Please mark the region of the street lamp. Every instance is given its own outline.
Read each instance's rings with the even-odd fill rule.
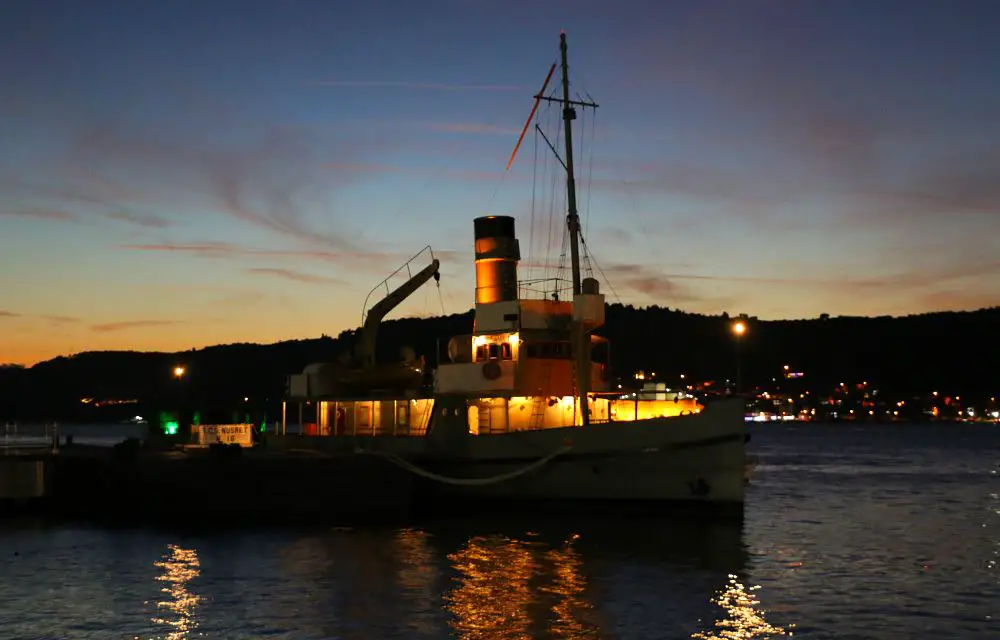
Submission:
[[[178,381],[177,390],[177,402],[178,406],[176,418],[172,423],[168,424],[166,430],[168,435],[175,435],[181,430],[185,423],[184,417],[185,393],[184,384],[182,384],[186,371],[186,367],[181,365],[176,365],[172,371],[174,379]]]
[[[741,349],[740,351],[741,340],[747,330],[747,326],[743,321],[738,321],[732,325],[732,330],[734,334],[736,343],[736,392],[738,396],[741,392]]]

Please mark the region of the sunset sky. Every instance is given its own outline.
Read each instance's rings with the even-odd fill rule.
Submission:
[[[530,132],[511,171],[502,172],[548,67],[557,58],[559,29],[568,31],[574,90],[601,103],[596,116],[579,119],[581,214],[608,300],[710,313],[747,313],[767,319],[973,309],[1000,303],[1000,2],[863,1],[559,0],[344,0],[85,1],[8,0],[0,4],[0,362],[32,363],[58,355],[98,349],[178,350],[236,341],[268,342],[338,333],[359,323],[366,292],[428,243],[442,261],[441,297],[430,283],[392,316],[467,311],[473,302],[472,218],[487,214],[516,215],[524,258],[534,264],[557,259],[559,244],[546,236],[551,186],[533,189],[536,141]],[[554,111],[540,109],[541,125],[556,124]]]

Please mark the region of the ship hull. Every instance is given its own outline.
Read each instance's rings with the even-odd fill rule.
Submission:
[[[434,494],[520,502],[592,502],[701,503],[743,507],[746,463],[745,449],[746,431],[743,400],[735,399],[711,404],[700,414],[634,422],[597,424],[584,428],[560,428],[473,437],[466,442],[461,456],[444,456],[423,460],[419,467],[429,472],[424,478],[437,486]]]

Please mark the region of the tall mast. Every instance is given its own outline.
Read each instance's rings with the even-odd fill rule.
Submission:
[[[571,262],[574,304],[582,293],[579,250],[579,239],[580,225],[577,207],[572,138],[572,122],[576,117],[575,102],[570,100],[569,87],[569,73],[566,34],[561,31],[560,38],[564,129],[565,145],[565,166],[567,174],[567,224],[570,236]],[[589,425],[589,407],[588,402],[590,386],[590,360],[589,337],[580,322],[574,321],[572,326],[573,352],[575,362],[577,395],[580,399],[581,422],[583,426]]]
[[[563,110],[565,149],[565,158],[560,157],[558,152],[536,123],[536,127],[567,172],[567,225],[570,235],[571,260],[574,306],[577,302],[576,297],[583,293],[580,266],[580,225],[577,207],[572,138],[572,122],[576,117],[575,106],[597,108],[597,103],[571,100],[569,94],[569,72],[566,36],[565,32],[560,33],[562,89],[562,99],[543,95],[548,82],[548,77],[541,92],[535,96],[536,104],[541,100],[561,104]],[[576,373],[576,396],[582,398],[581,407],[581,416],[583,425],[589,424],[589,409],[587,402],[590,385],[590,360],[589,337],[582,323],[575,320],[572,324],[573,355]],[[530,115],[525,130],[531,121]]]
[[[582,294],[579,251],[579,233],[580,227],[576,199],[572,137],[572,122],[576,117],[576,111],[570,100],[569,87],[569,73],[566,36],[565,32],[561,32],[560,37],[564,132],[565,142],[565,166],[567,174],[567,201],[568,207],[567,224],[570,235],[571,263],[573,294],[578,295]]]

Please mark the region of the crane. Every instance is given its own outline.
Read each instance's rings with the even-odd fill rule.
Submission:
[[[363,369],[372,369],[375,365],[375,347],[378,328],[384,317],[413,293],[432,278],[436,281],[440,281],[439,260],[433,256],[432,248],[428,245],[372,289],[365,300],[360,335],[355,351],[355,365]],[[426,252],[430,255],[431,263],[415,274],[411,273],[411,264]],[[409,279],[394,290],[389,291],[389,280],[405,269]],[[374,293],[384,287],[388,293],[369,309],[367,308],[369,300]]]

